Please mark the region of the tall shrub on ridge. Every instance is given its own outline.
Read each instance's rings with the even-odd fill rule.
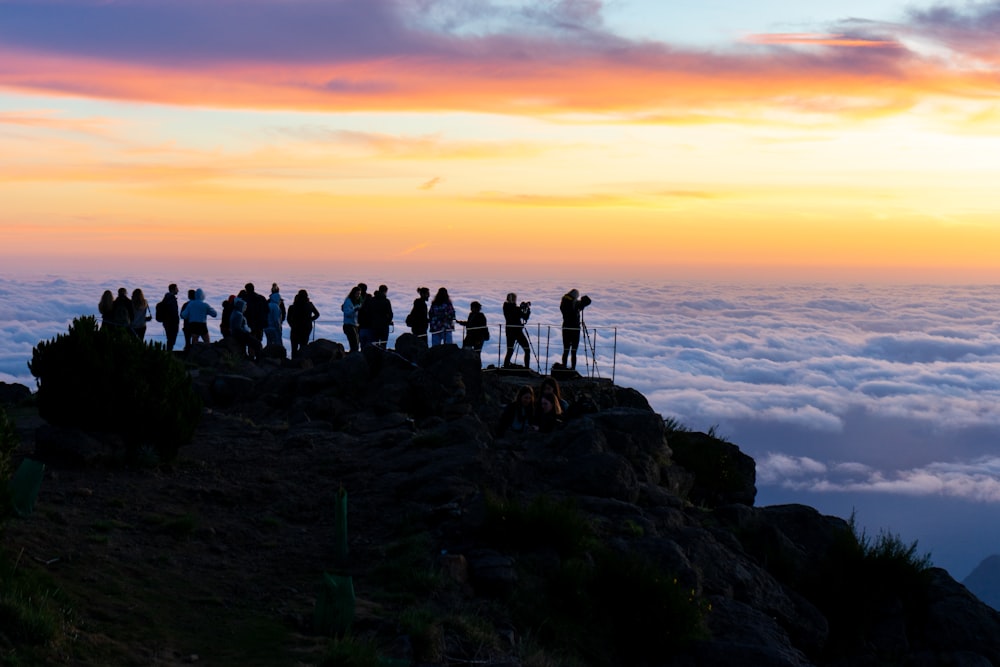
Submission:
[[[39,343],[33,350],[29,370],[38,380],[37,402],[40,416],[54,424],[87,430],[120,434],[133,454],[143,445],[151,445],[164,460],[173,460],[180,445],[190,442],[200,415],[201,406],[184,365],[160,343],[143,343],[126,331],[115,326],[99,330],[95,317],[75,318],[67,333]]]

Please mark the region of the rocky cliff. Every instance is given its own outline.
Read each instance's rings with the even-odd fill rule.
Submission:
[[[175,465],[136,471],[115,468],[113,441],[40,424],[24,445],[62,482],[96,491],[104,484],[130,484],[141,495],[143,479],[164,482],[164,498],[195,502],[204,524],[185,538],[184,555],[170,555],[191,578],[212,569],[223,603],[234,609],[257,599],[256,612],[275,611],[287,630],[316,637],[316,582],[323,571],[350,578],[357,596],[349,637],[375,646],[383,664],[758,666],[851,665],[1000,665],[1000,616],[940,569],[927,566],[894,539],[857,536],[848,522],[800,505],[755,507],[754,463],[734,445],[703,434],[668,429],[641,394],[603,380],[566,379],[562,391],[572,405],[567,423],[553,432],[497,436],[498,416],[521,385],[541,382],[535,373],[482,370],[478,354],[452,346],[424,349],[403,337],[395,350],[346,355],[338,344],[317,340],[297,361],[269,360],[254,364],[233,356],[223,345],[196,346],[186,358],[207,413],[195,441]],[[252,572],[238,587],[218,562],[269,540],[277,545],[242,566]],[[71,526],[83,500],[63,486],[49,511]],[[347,553],[337,553],[333,508],[344,495],[349,499]],[[209,664],[255,664],[199,648],[174,653],[202,655]],[[257,664],[338,664],[335,658],[312,655],[299,648],[294,661]],[[32,543],[30,521],[8,530],[7,544]],[[258,522],[236,527],[248,515],[277,517],[270,537]],[[174,612],[196,626],[204,610],[194,603]],[[121,543],[154,540],[122,528]],[[114,520],[131,527],[141,520],[118,517]]]

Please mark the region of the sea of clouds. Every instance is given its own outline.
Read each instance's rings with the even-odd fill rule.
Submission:
[[[853,512],[866,532],[888,530],[930,552],[934,562],[963,577],[985,556],[1000,551],[1000,541],[989,529],[1000,516],[1000,345],[997,327],[1000,296],[992,286],[808,284],[667,283],[625,280],[573,285],[547,280],[426,279],[385,279],[400,327],[420,284],[448,287],[461,319],[473,299],[482,301],[493,335],[483,353],[484,365],[500,361],[501,306],[508,290],[533,303],[529,329],[538,367],[545,372],[560,354],[558,301],[574,285],[595,300],[585,312],[588,335],[580,349],[578,369],[642,391],[657,412],[695,430],[710,430],[738,445],[757,460],[758,504],[801,502],[844,518]],[[151,306],[163,295],[167,278],[0,277],[0,380],[36,386],[26,366],[35,343],[65,331],[72,318],[93,313],[103,289],[143,287]],[[288,276],[278,280],[287,303],[299,288],[306,288],[321,313],[316,335],[343,342],[339,306],[354,280]],[[218,277],[180,288],[202,287],[219,311],[223,299],[240,288],[246,278]],[[150,339],[162,340],[162,327],[150,321]],[[269,292],[271,279],[255,281],[258,291]],[[383,280],[366,280],[371,291]]]

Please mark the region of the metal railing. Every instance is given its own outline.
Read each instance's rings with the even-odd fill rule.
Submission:
[[[610,372],[610,380],[615,381],[618,327],[590,327],[585,324],[580,329],[580,341],[577,356],[577,372],[586,377],[601,378]],[[529,343],[529,356],[534,370],[541,374],[549,374],[554,363],[562,363],[563,352],[562,325],[536,323],[522,327]],[[507,350],[506,325],[501,324],[484,328],[491,332],[490,340],[484,342],[481,354],[482,360],[491,359],[495,349],[497,369],[502,366]],[[310,340],[325,338],[346,344],[346,337],[343,332],[343,323],[341,319],[331,320],[317,319],[314,324]],[[147,324],[145,340],[165,342],[166,336],[161,323],[152,321]],[[461,346],[470,329],[457,324],[453,334],[453,342]],[[409,333],[409,329],[390,327],[390,341],[378,341],[385,346],[404,333]],[[222,339],[216,323],[209,321],[210,334],[212,341]],[[515,357],[523,357],[523,350],[515,346]],[[183,336],[181,332],[176,349],[183,348]],[[287,329],[283,326],[283,336],[287,339]],[[425,337],[429,342],[433,332],[429,332]]]

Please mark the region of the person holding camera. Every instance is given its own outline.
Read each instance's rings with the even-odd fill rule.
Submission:
[[[580,340],[582,310],[591,303],[591,299],[585,295],[581,298],[577,289],[572,289],[561,298],[560,309],[563,318],[562,329],[563,345],[562,366],[575,370],[577,358],[577,351]],[[566,365],[569,358],[570,365]]]
[[[513,293],[508,293],[503,309],[507,339],[507,350],[503,367],[511,367],[511,360],[516,345],[520,345],[524,352],[524,368],[530,368],[530,361],[529,342],[524,331],[524,325],[530,317],[531,302],[517,303],[517,295]]]

